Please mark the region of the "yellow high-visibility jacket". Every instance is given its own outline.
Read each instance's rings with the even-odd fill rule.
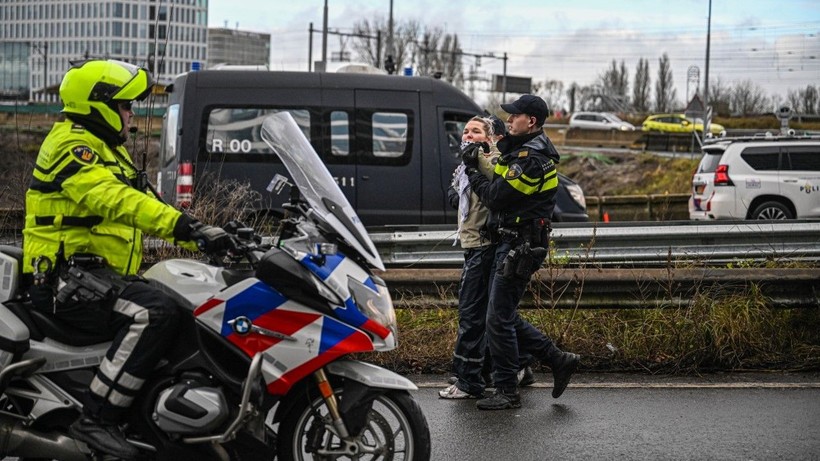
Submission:
[[[119,146],[113,149],[80,125],[67,121],[56,123],[42,144],[34,168],[32,181],[26,195],[26,216],[24,232],[24,272],[32,274],[34,261],[42,255],[55,263],[62,244],[65,259],[76,253],[88,253],[104,257],[111,268],[122,275],[136,274],[142,261],[142,232],[173,241],[173,229],[182,213],[152,196],[131,186],[138,174],[125,147]]]

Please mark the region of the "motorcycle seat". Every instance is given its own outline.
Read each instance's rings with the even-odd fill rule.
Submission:
[[[66,345],[80,347],[102,343],[113,340],[113,333],[109,331],[101,331],[92,333],[72,327],[57,319],[35,309],[30,309],[31,318],[37,326],[42,334],[47,337]]]
[[[3,304],[9,309],[29,328],[30,340],[42,341],[47,337],[66,345],[80,347],[111,341],[112,337],[109,332],[89,333],[72,327],[50,316],[35,309],[27,302],[16,302]]]

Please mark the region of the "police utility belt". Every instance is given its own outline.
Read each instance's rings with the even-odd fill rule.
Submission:
[[[104,258],[90,254],[74,254],[62,263],[53,268],[51,262],[45,255],[35,259],[33,281],[34,285],[50,285],[55,292],[55,312],[59,305],[70,303],[92,303],[110,300],[117,297],[127,285],[125,281],[116,276],[114,272],[109,269]]]
[[[547,255],[550,229],[550,221],[545,219],[535,219],[531,224],[511,228],[500,227],[496,231],[500,241],[512,243],[512,248],[501,263],[501,272],[504,277],[515,277],[528,279]]]

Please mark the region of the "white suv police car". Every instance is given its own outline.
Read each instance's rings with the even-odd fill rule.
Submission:
[[[693,176],[689,209],[690,219],[697,220],[732,219],[791,219],[820,218],[820,136],[774,136],[768,135],[764,137],[720,138],[703,145],[704,155]]]

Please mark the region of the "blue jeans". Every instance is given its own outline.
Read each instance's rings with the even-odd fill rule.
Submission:
[[[496,246],[489,284],[490,288],[486,322],[489,347],[493,363],[494,381],[497,388],[505,390],[513,390],[517,388],[517,373],[519,369],[519,353],[526,353],[549,365],[551,359],[560,352],[549,338],[520,316],[517,309],[532,275],[543,263],[543,257],[533,262],[532,270],[526,278],[514,275],[504,276],[502,272],[502,263],[514,246],[513,242],[503,241]]]

